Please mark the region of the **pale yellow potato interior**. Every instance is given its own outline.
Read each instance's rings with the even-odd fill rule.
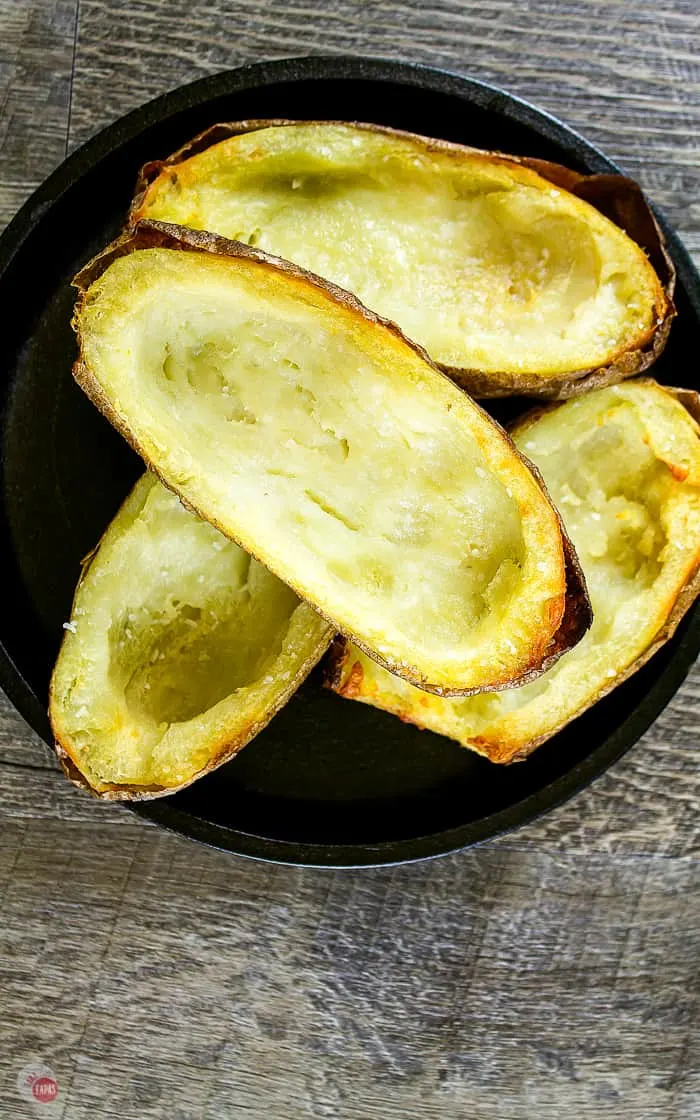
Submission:
[[[419,141],[345,126],[308,124],[268,128],[228,139],[162,173],[147,193],[139,215],[208,230],[254,245],[293,261],[355,293],[370,308],[395,321],[441,364],[490,372],[509,371],[546,377],[605,364],[648,334],[656,320],[655,303],[661,295],[658,279],[640,248],[590,205],[555,187],[531,170],[478,153],[431,150]]]
[[[563,610],[564,574],[561,537],[556,516],[537,482],[500,430],[471,401],[396,334],[340,303],[316,286],[253,260],[163,249],[145,249],[116,260],[90,289],[79,317],[83,359],[146,458],[188,502],[379,657],[414,679],[456,691],[509,679],[534,662],[558,626]]]
[[[235,544],[189,512],[151,475],[143,476],[112,523],[79,586],[52,683],[51,714],[55,735],[96,790],[112,785],[176,787],[194,778],[228,746],[245,743],[288,697],[326,648],[332,631],[306,603]]]
[[[572,539],[585,574],[594,613],[593,625],[581,642],[536,681],[507,691],[454,700],[430,696],[381,669],[351,645],[347,652],[342,685],[357,662],[362,667],[362,680],[356,672],[357,698],[395,712],[423,726],[486,753],[491,748],[507,757],[519,748],[558,729],[610,688],[650,645],[663,625],[682,587],[694,573],[700,557],[700,445],[697,426],[679,402],[653,382],[630,382],[616,387],[600,390],[549,412],[516,434],[516,442],[540,469]]]

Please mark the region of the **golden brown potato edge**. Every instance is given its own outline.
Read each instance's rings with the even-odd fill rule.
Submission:
[[[551,161],[478,149],[393,128],[364,122],[330,121],[299,121],[281,118],[269,118],[217,123],[196,136],[165,159],[148,162],[140,169],[127,223],[131,228],[141,220],[143,203],[149,187],[160,175],[167,174],[186,160],[231,137],[271,127],[292,127],[296,125],[343,125],[418,142],[429,151],[444,151],[454,153],[477,153],[499,162],[527,167],[555,186],[587,202],[621,229],[644,250],[660,281],[664,298],[656,309],[656,322],[640,346],[622,353],[606,366],[569,371],[566,375],[548,378],[546,382],[535,376],[507,371],[485,371],[438,364],[442,370],[471,395],[481,399],[520,395],[563,400],[642,374],[654,364],[666,346],[675,310],[673,299],[675,284],[675,267],[666,246],[663,232],[639,185],[627,176],[606,173],[584,174]]]

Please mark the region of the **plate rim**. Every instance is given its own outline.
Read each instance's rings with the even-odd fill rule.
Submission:
[[[574,128],[525,99],[492,84],[449,69],[375,56],[343,54],[293,56],[254,62],[201,77],[155,97],[107,125],[69,154],[25,201],[0,235],[0,280],[42,219],[74,184],[103,160],[147,129],[188,110],[229,93],[268,86],[286,80],[364,80],[385,81],[460,97],[467,103],[494,110],[564,147],[599,172],[621,173],[618,166]],[[673,641],[676,648],[639,705],[587,757],[558,778],[502,810],[463,825],[417,837],[375,843],[325,844],[260,836],[208,821],[175,805],[170,798],[122,804],[124,808],[172,832],[226,852],[269,863],[332,869],[396,866],[452,854],[535,821],[590,785],[639,740],[679,689],[700,652],[700,602],[687,613]],[[51,751],[51,737],[47,714],[4,643],[0,643],[0,685],[19,713]],[[700,277],[683,243],[656,206],[652,206],[669,245],[682,284],[695,313],[700,320]]]

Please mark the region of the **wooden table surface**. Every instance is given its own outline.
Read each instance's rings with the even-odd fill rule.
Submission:
[[[642,742],[594,786],[537,824],[461,855],[405,868],[343,872],[290,869],[244,861],[169,835],[113,806],[96,804],[70,787],[43,746],[3,698],[0,707],[0,1116],[138,1120],[294,1120],[305,1117],[351,1120],[549,1120],[612,1117],[627,1120],[696,1120],[700,1113],[700,675],[697,671]],[[647,189],[700,259],[700,3],[696,0],[374,0],[7,0],[0,0],[0,217],[4,222],[71,149],[127,110],[180,83],[248,61],[304,53],[368,53],[442,65],[501,85],[559,115],[600,145]],[[28,1104],[16,1089],[19,1073],[39,1061],[54,1070],[60,1091],[54,1103]]]

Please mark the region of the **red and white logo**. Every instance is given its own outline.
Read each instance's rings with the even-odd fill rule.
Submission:
[[[20,1095],[25,1101],[41,1104],[48,1104],[54,1101],[58,1095],[58,1083],[55,1075],[49,1066],[41,1062],[35,1062],[28,1065],[21,1070],[17,1078],[17,1088]]]

